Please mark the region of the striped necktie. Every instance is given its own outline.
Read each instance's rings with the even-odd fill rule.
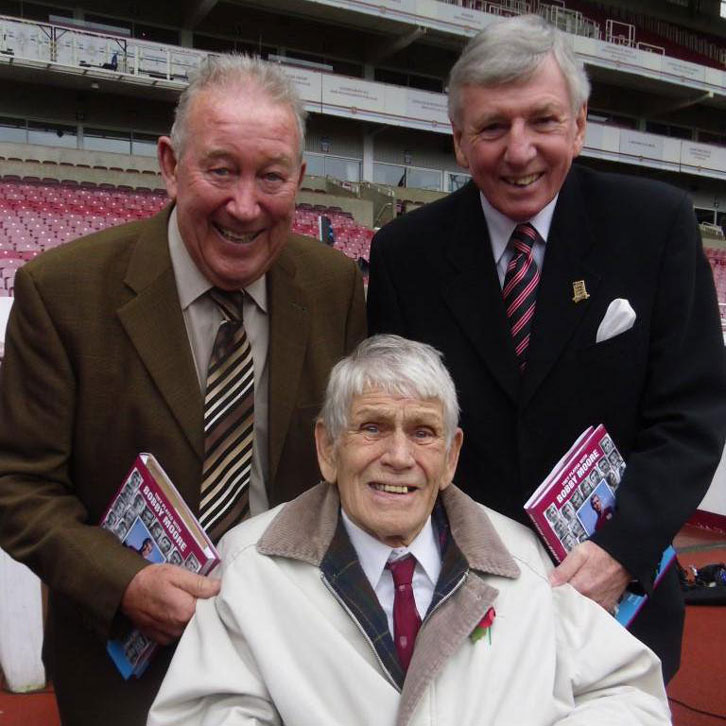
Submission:
[[[514,254],[508,265],[503,287],[503,295],[507,318],[509,322],[520,370],[523,374],[525,369],[532,322],[535,310],[537,290],[540,274],[532,253],[535,241],[541,237],[530,223],[517,225],[509,241]]]
[[[242,320],[242,305],[244,293],[237,291],[230,292],[214,288],[208,293],[223,315],[214,344],[208,370],[204,412],[205,453],[203,468],[200,509],[200,523],[214,542],[218,541],[222,534],[249,514],[249,486],[252,462],[254,410],[254,377],[252,353]]]

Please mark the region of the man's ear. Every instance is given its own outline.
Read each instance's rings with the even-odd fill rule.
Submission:
[[[444,477],[441,483],[440,490],[444,489],[452,483],[455,473],[463,440],[463,432],[461,428],[457,428],[452,440],[450,447],[446,454],[446,463]]]
[[[462,132],[455,123],[451,121],[453,136],[455,156],[460,167],[467,169],[469,168],[468,160],[461,146]]]
[[[306,162],[303,161],[300,166],[299,176],[297,184],[297,189],[299,190],[303,183],[306,171]]]
[[[337,480],[337,467],[334,444],[330,437],[326,428],[321,420],[317,420],[315,426],[315,442],[319,467],[324,479],[331,484],[335,484]]]
[[[573,158],[579,155],[584,145],[586,132],[587,120],[587,101],[582,106],[575,119],[576,129]]]
[[[158,139],[157,146],[157,156],[160,169],[168,194],[171,199],[176,199],[177,191],[177,159],[170,138],[166,136],[163,136]]]

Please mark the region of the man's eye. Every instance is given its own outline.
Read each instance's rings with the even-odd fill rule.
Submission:
[[[415,430],[414,434],[415,438],[421,440],[425,440],[434,437],[434,432],[429,428],[423,427],[425,428],[419,428]]]
[[[480,134],[485,137],[491,137],[496,136],[504,132],[505,128],[505,124],[498,122],[494,122],[482,126],[480,130]]]
[[[285,177],[281,173],[277,172],[266,172],[262,177],[265,182],[269,184],[278,184],[284,181]]]
[[[549,115],[551,116],[545,116],[539,117],[535,119],[535,124],[538,126],[545,126],[553,124],[557,121],[556,117]]]
[[[214,176],[220,177],[224,177],[228,176],[231,172],[229,168],[223,167],[217,167],[210,169],[210,173]]]
[[[361,431],[368,434],[376,434],[380,432],[380,427],[376,424],[371,423],[367,423],[361,426]]]

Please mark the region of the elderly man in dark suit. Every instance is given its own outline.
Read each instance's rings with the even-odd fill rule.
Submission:
[[[674,570],[653,590],[653,573],[660,554],[702,499],[720,457],[726,423],[726,369],[712,276],[702,250],[690,199],[679,190],[647,180],[599,173],[571,166],[584,142],[589,82],[565,37],[538,17],[528,16],[494,23],[471,41],[450,73],[449,104],[457,159],[474,178],[465,188],[385,227],[375,238],[372,251],[368,309],[371,332],[393,332],[430,343],[442,351],[460,394],[465,442],[454,481],[477,500],[524,522],[523,503],[586,426],[603,422],[627,462],[613,517],[588,541],[577,546],[552,576],[553,584],[568,582],[609,610],[633,579],[651,596],[632,630],[662,658],[666,679],[678,668],[684,609]]]
[[[330,367],[366,334],[361,276],[353,262],[322,244],[290,233],[296,193],[305,171],[302,155],[305,110],[284,73],[258,60],[230,56],[208,61],[180,98],[172,134],[159,140],[159,160],[173,205],[151,220],[115,228],[48,252],[22,269],[16,279],[16,296],[8,328],[0,396],[0,546],[36,571],[51,589],[44,654],[53,679],[63,724],[141,725],[169,662],[171,648],[158,655],[140,679],[124,683],[105,651],[105,640],[134,626],[160,643],[174,642],[191,616],[197,599],[215,595],[219,584],[173,565],[152,565],[95,525],[140,450],[153,453],[215,539],[238,520],[295,496],[320,478],[311,435]],[[211,370],[217,365],[225,369],[222,388],[225,428],[214,429]],[[216,479],[213,457],[223,446],[228,453]],[[225,372],[228,361],[239,363],[244,375]]]

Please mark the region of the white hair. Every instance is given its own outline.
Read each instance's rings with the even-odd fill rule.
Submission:
[[[459,408],[456,390],[452,379],[442,360],[442,354],[430,345],[406,339],[396,335],[376,335],[361,342],[354,351],[335,365],[331,372],[320,417],[332,442],[336,445],[341,434],[348,427],[351,403],[354,397],[361,395],[368,390],[379,390],[392,395],[399,395],[425,400],[438,400],[442,403],[446,446],[450,447],[458,424]]]
[[[171,144],[178,159],[183,153],[186,142],[189,110],[194,99],[202,92],[212,90],[224,90],[235,92],[245,85],[250,85],[260,90],[274,105],[288,106],[295,118],[299,139],[299,151],[301,159],[304,146],[306,112],[302,101],[293,83],[279,66],[255,57],[243,54],[225,54],[221,55],[209,55],[192,74],[189,85],[179,97],[175,111],[175,118],[170,134]],[[239,104],[247,103],[244,97],[239,97]]]
[[[448,108],[450,119],[458,125],[461,120],[461,107],[460,94],[463,86],[493,87],[519,81],[525,81],[533,75],[548,55],[553,55],[565,78],[573,113],[577,113],[590,96],[590,84],[583,63],[577,58],[565,33],[551,25],[538,15],[524,15],[495,21],[475,36],[466,46],[450,73],[448,85]]]

